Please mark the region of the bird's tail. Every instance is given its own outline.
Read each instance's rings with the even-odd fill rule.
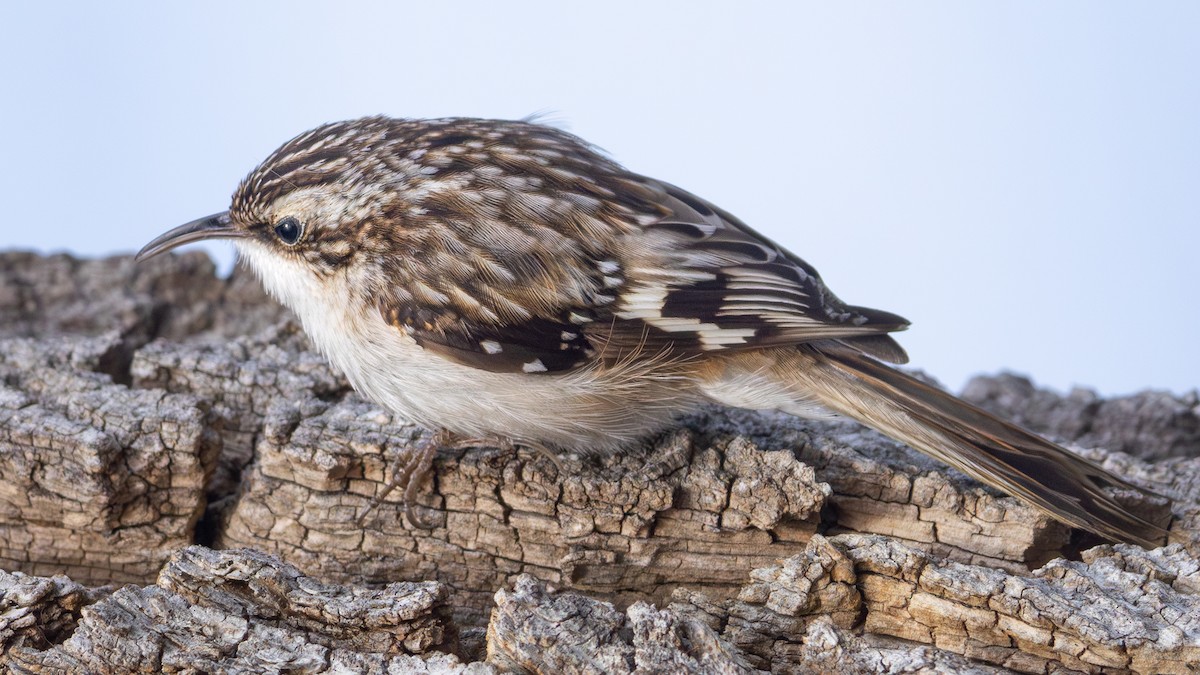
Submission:
[[[1162,544],[1167,530],[1126,509],[1109,494],[1105,488],[1149,493],[1104,470],[1098,465],[1036,435],[840,343],[824,342],[799,348],[800,364],[786,376],[800,378],[805,398],[864,423],[966,473],[975,478],[1030,503],[1056,519],[1114,541],[1133,542],[1150,548]]]

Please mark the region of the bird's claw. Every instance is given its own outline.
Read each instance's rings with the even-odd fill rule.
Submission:
[[[432,530],[438,525],[434,522],[425,521],[418,517],[415,508],[417,492],[424,479],[432,473],[433,464],[438,448],[448,444],[450,438],[447,432],[438,431],[433,437],[416,444],[415,451],[393,476],[379,493],[371,501],[358,519],[359,526],[365,526],[368,517],[386,498],[390,493],[400,486],[404,485],[405,516],[410,525],[417,529]]]
[[[404,486],[405,518],[416,529],[430,530],[435,529],[438,523],[421,519],[415,510],[417,493],[425,478],[432,473],[433,461],[439,448],[462,449],[481,446],[493,446],[506,451],[515,451],[520,447],[526,448],[551,461],[561,474],[566,471],[561,459],[551,450],[542,444],[529,442],[514,442],[508,439],[496,438],[457,438],[450,432],[441,429],[429,438],[415,445],[414,452],[392,477],[384,487],[371,501],[358,519],[359,527],[365,526],[368,517],[397,487]]]

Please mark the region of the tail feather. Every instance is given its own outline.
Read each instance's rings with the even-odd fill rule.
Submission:
[[[1167,534],[1163,528],[1127,510],[1106,492],[1106,488],[1150,492],[1132,485],[1094,463],[922,381],[887,366],[849,347],[832,342],[803,348],[816,362],[805,368],[808,392],[829,408],[852,417],[957,468],[979,480],[1026,501],[1059,520],[1114,541],[1134,542],[1149,547],[1159,546]]]

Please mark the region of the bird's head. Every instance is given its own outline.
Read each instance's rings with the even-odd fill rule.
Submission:
[[[408,197],[419,192],[418,185],[430,179],[421,173],[420,157],[407,158],[404,147],[412,129],[407,125],[383,118],[369,118],[323,125],[288,141],[251,172],[236,189],[229,210],[186,223],[152,240],[136,256],[141,261],[191,242],[212,239],[232,239],[241,254],[261,275],[268,266],[319,279],[348,269],[373,248],[390,243],[413,206]]]

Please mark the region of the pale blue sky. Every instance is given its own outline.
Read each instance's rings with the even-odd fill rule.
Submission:
[[[1061,390],[1082,383],[1112,394],[1150,387],[1184,391],[1200,385],[1197,273],[1200,230],[1200,2],[651,3],[602,3],[239,3],[6,3],[0,11],[0,124],[6,149],[0,167],[0,246],[94,255],[132,251],[169,226],[223,209],[237,181],[278,144],[316,123],[362,115],[519,117],[544,110],[633,169],[674,182],[730,210],[814,264],[842,299],[904,314],[914,325],[902,338],[916,364],[957,390],[971,373],[1013,369]],[[208,248],[228,267],[232,247],[216,243]]]

